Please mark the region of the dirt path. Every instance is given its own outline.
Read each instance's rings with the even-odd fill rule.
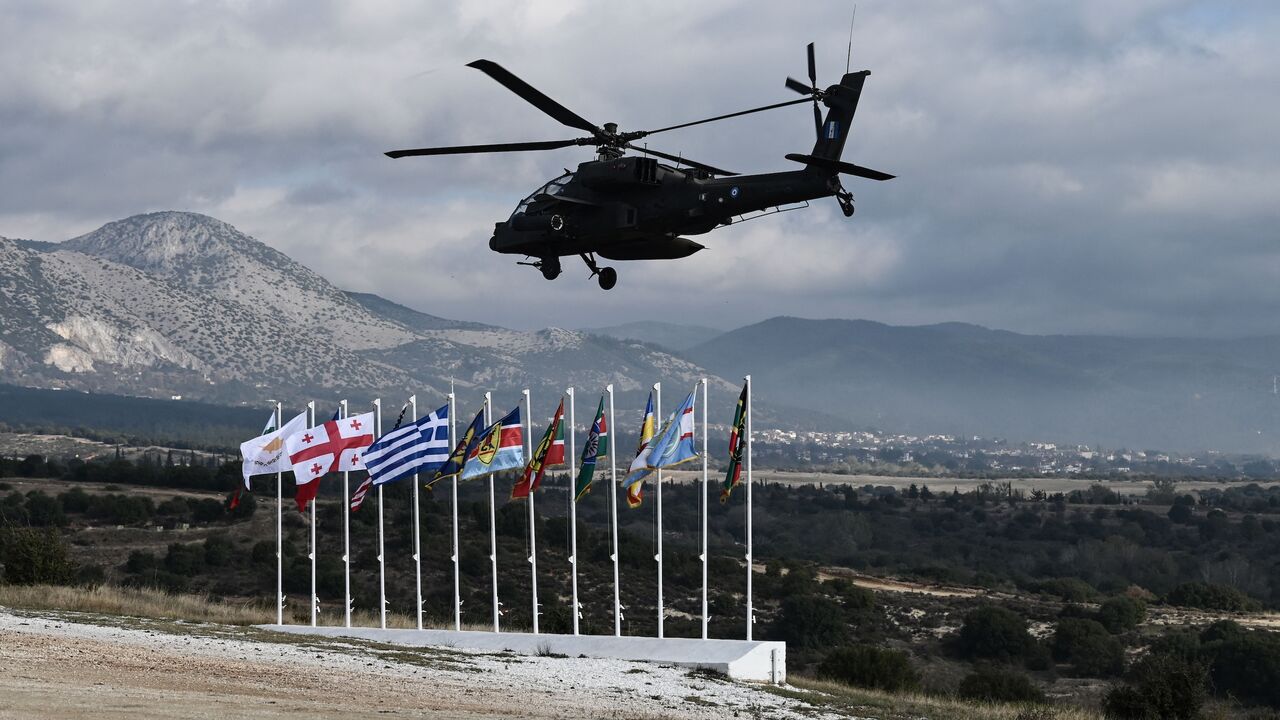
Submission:
[[[310,642],[250,629],[137,621],[137,628],[92,624],[74,616],[30,615],[0,610],[0,718],[187,718],[264,717],[348,718],[371,714],[456,719],[519,717],[524,718],[814,718],[812,707],[747,685],[696,675],[681,669],[616,661],[470,654],[444,649],[409,651],[371,644],[324,641]]]

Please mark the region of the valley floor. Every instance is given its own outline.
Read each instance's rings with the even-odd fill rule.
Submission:
[[[677,668],[591,659],[472,654],[448,649],[403,649],[367,642],[313,640],[241,627],[71,613],[0,610],[0,718],[180,718],[265,717],[346,718],[369,714],[458,719],[502,717],[685,718],[791,718],[834,717],[799,699]]]

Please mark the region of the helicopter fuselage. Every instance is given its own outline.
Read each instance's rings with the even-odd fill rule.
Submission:
[[[496,224],[489,248],[500,253],[526,255],[544,260],[593,253],[612,260],[671,259],[687,257],[704,246],[681,235],[699,235],[731,223],[744,214],[833,195],[837,189],[833,175],[810,168],[794,171],[715,178],[697,169],[676,168],[645,157],[630,156],[581,163],[576,170],[552,180],[522,201],[509,219]]]

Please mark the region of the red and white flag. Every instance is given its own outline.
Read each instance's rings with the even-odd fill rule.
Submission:
[[[295,499],[300,511],[305,511],[308,505],[316,495],[320,478],[329,472],[364,470],[363,453],[374,442],[374,413],[371,412],[338,420],[332,420],[289,436],[284,443],[298,486]]]

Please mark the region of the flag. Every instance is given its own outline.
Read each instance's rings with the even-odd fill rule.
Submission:
[[[303,512],[318,492],[319,479],[328,472],[364,470],[363,453],[373,442],[374,413],[370,412],[340,420],[331,420],[313,428],[306,429],[286,437],[285,449],[289,456],[298,486],[295,497],[299,510]]]
[[[694,442],[694,405],[697,393],[696,387],[667,420],[662,430],[650,445],[647,463],[649,467],[655,469],[675,466],[697,458]]]
[[[361,506],[368,492],[372,487],[374,483],[371,476],[367,476],[356,489],[353,493],[349,503],[349,508],[351,512],[357,511]]]
[[[547,466],[554,464],[562,464],[564,460],[563,437],[563,421],[564,403],[562,399],[549,426],[529,461],[525,466],[521,479],[513,486],[510,497],[513,500],[527,497],[539,487]],[[559,451],[560,463],[552,463],[552,455],[557,438],[560,442]]]
[[[307,414],[303,412],[294,417],[280,429],[275,428],[275,413],[272,414],[272,420],[268,422],[261,436],[241,444],[242,462],[242,471],[245,489],[250,489],[250,477],[254,475],[288,471],[293,468],[284,450],[284,442],[287,437],[306,428]]]
[[[579,472],[575,485],[575,502],[583,497],[590,490],[598,458],[609,455],[609,442],[608,429],[604,411],[604,396],[602,396],[598,408],[595,419],[591,427],[583,450]]]
[[[426,484],[426,488],[430,488],[441,479],[458,475],[462,471],[467,457],[474,445],[483,434],[485,426],[483,409],[476,414],[472,422],[457,443],[446,461]]]
[[[626,480],[627,486],[627,499],[629,507],[634,508],[639,507],[642,502],[641,492],[644,478],[652,471],[648,466],[649,444],[654,434],[654,418],[653,395],[651,391],[648,399],[641,428],[639,442],[636,455],[631,465]]]
[[[363,461],[375,486],[402,479],[413,474],[433,472],[443,466],[449,457],[448,416],[448,404],[421,418],[402,427],[398,427],[380,437],[365,451]]]
[[[731,493],[740,483],[744,445],[744,436],[747,406],[748,387],[745,383],[738,400],[731,429],[731,433],[729,441],[729,463],[725,478],[720,495],[720,503],[728,502]]]
[[[557,432],[548,450],[543,463],[546,467],[565,465],[565,426],[563,421],[562,412],[558,411],[560,413],[561,421],[557,426]],[[537,482],[533,488],[537,490]],[[560,406],[563,409],[563,399]]]
[[[465,480],[500,471],[521,467],[524,463],[523,436],[519,405],[510,413],[484,430],[470,447],[461,473],[461,479]]]

